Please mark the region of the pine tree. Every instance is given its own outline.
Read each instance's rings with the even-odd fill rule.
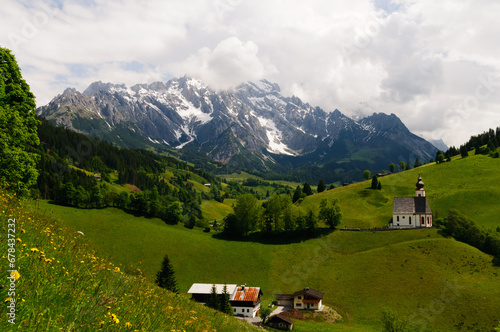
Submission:
[[[372,179],[371,188],[372,189],[377,189],[378,185],[378,179],[377,175],[373,175]]]
[[[298,187],[297,185],[297,187],[294,193],[292,201],[294,203],[298,201],[301,198],[302,194],[302,190],[299,185]]]
[[[179,291],[175,277],[174,270],[167,255],[165,255],[162,264],[161,270],[157,272],[156,277],[156,282],[158,286],[166,289],[177,294]]]
[[[227,285],[225,284],[223,288],[223,293],[221,297],[220,296],[219,311],[231,315],[233,314],[233,309],[230,303],[230,295],[227,290]]]
[[[317,192],[319,193],[323,192],[326,188],[326,186],[323,180],[321,179],[318,184],[317,188]]]
[[[312,190],[310,186],[307,182],[305,182],[303,187],[303,191],[307,196],[312,195]]]
[[[219,299],[217,292],[217,290],[215,284],[213,284],[212,287],[210,295],[207,303],[206,304],[207,306],[216,310],[219,310],[220,306]]]
[[[378,190],[381,190],[382,188],[381,182],[379,180],[377,187]]]

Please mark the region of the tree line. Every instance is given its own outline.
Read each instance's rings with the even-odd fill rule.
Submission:
[[[464,242],[490,255],[494,256],[494,261],[496,265],[500,265],[500,226],[496,230],[487,230],[476,225],[475,222],[456,210],[450,210],[447,218],[438,218],[435,222],[441,229],[444,234],[452,237],[459,241]]]
[[[323,222],[331,228],[335,228],[342,223],[343,215],[337,200],[330,201],[326,199],[321,200],[319,214],[312,209],[306,210],[294,204],[290,195],[286,194],[275,194],[268,200],[261,204],[252,194],[244,194],[239,196],[233,208],[234,212],[228,215],[225,219],[224,232],[227,236],[234,237],[243,237],[254,231],[275,232],[282,232],[300,230],[312,230],[318,228],[318,222]]]

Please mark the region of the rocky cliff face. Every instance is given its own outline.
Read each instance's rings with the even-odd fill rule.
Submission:
[[[298,97],[286,97],[281,94],[279,86],[265,80],[245,83],[232,90],[215,92],[198,80],[184,77],[173,79],[165,83],[140,84],[130,87],[124,85],[98,82],[93,83],[82,93],[72,89],[67,89],[48,104],[38,109],[38,114],[57,124],[87,134],[100,137],[125,147],[160,146],[199,153],[211,159],[225,164],[242,159],[261,164],[261,168],[281,162],[285,156],[288,164],[294,159],[305,163],[334,160],[349,157],[367,149],[380,152],[374,159],[381,158],[387,163],[413,158],[428,160],[434,156],[436,149],[433,145],[411,133],[395,115],[376,114],[358,121],[347,117],[337,110],[329,113],[303,102]]]

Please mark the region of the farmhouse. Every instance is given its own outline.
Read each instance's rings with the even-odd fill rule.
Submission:
[[[230,298],[230,303],[234,311],[234,315],[249,317],[255,317],[260,311],[260,297],[263,293],[259,287],[247,287],[244,285],[237,288]]]
[[[255,317],[260,312],[260,298],[263,294],[260,287],[248,287],[244,285],[239,286],[235,285],[226,285],[228,294],[230,295],[230,303],[233,308],[234,314],[235,315],[247,317]],[[209,300],[213,285],[211,284],[204,284],[194,283],[187,293],[192,295],[192,299],[205,305]],[[224,284],[215,284],[217,294],[222,297]]]
[[[323,310],[322,300],[324,296],[324,293],[310,288],[306,288],[290,295],[286,294],[279,294],[275,296],[278,302],[278,305],[289,306],[293,307],[294,309]]]
[[[395,197],[393,205],[393,217],[389,225],[390,228],[405,228],[428,227],[432,227],[432,213],[425,194],[424,184],[420,175],[416,184],[415,197]]]

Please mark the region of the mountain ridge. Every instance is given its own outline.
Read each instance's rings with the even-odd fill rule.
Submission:
[[[267,171],[278,167],[281,159],[285,158],[292,168],[316,162],[339,161],[353,156],[366,148],[380,150],[384,165],[402,160],[418,159],[427,161],[433,157],[437,149],[430,143],[411,133],[395,114],[376,113],[356,121],[346,116],[337,109],[329,113],[318,107],[314,107],[295,96],[287,97],[282,95],[279,85],[265,80],[244,83],[231,90],[214,91],[201,81],[184,76],[164,82],[132,85],[95,82],[81,93],[72,88],[67,89],[48,104],[37,109],[37,113],[53,123],[90,135],[102,138],[124,147],[142,147],[140,143],[156,147],[196,153],[218,163],[243,167],[249,163],[258,171]],[[370,158],[367,166],[382,167],[382,161],[373,162]],[[247,156],[248,162],[241,162],[242,156]]]

